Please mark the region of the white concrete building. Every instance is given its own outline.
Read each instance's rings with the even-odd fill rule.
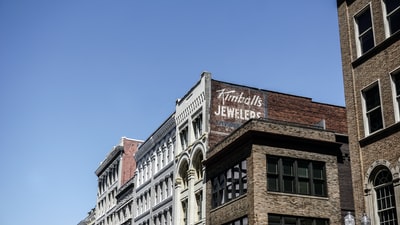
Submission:
[[[135,156],[137,162],[137,166],[135,175],[134,208],[134,224],[141,225],[170,225],[174,224],[172,219],[173,213],[173,187],[175,166],[174,165],[175,137],[175,114],[172,114],[140,147]]]

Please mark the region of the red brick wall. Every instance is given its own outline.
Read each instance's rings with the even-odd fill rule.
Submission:
[[[134,158],[134,155],[138,149],[138,145],[142,142],[124,138],[123,140],[124,152],[122,157],[121,178],[121,186],[124,184],[133,177],[136,169],[136,162]]]

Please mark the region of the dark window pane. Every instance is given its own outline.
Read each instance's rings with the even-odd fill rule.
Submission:
[[[269,158],[268,157],[267,164],[268,164],[267,167],[267,172],[270,174],[277,174],[278,172],[278,160],[275,158],[271,158],[273,157]]]
[[[282,224],[287,225],[296,225],[296,218],[294,217],[283,217],[284,223]]]
[[[267,181],[268,185],[268,190],[271,191],[279,191],[278,182],[278,177],[268,177]]]
[[[370,130],[370,134],[371,133],[380,129],[383,128],[383,124],[381,110],[379,109],[381,108],[377,109],[368,114]]]
[[[398,74],[393,75],[393,80],[395,84],[396,91],[396,95],[399,96],[400,94],[400,72],[396,73]]]
[[[374,85],[374,86],[366,91],[365,90],[365,95],[366,107],[367,111],[368,111],[380,105],[380,100],[379,87],[378,85]]]
[[[323,164],[319,163],[314,163],[313,166],[313,178],[316,179],[324,179],[324,168]]]
[[[299,193],[302,194],[306,194],[306,195],[310,194],[309,181],[308,179],[302,179],[300,180],[299,178]]]
[[[294,193],[294,179],[290,177],[288,178],[284,178],[283,184],[284,186],[283,188],[285,189],[282,191],[289,193]]]
[[[313,225],[312,222],[313,224],[313,219],[307,218],[301,218],[299,219],[300,225]]]
[[[318,196],[323,196],[327,195],[325,193],[325,186],[323,182],[314,182],[314,192],[315,192],[314,194]]]
[[[369,8],[363,12],[357,17],[357,21],[359,34],[361,34],[363,33],[371,27],[372,27],[372,22],[371,17],[370,10]]]
[[[298,165],[298,176],[304,178],[308,178],[309,176],[309,172],[308,163],[304,162],[299,162]]]
[[[369,50],[374,47],[374,39],[372,29],[371,29],[361,36],[360,37],[360,41],[362,53],[364,53],[368,51]]]
[[[283,160],[283,175],[285,175],[292,176],[293,174],[293,160]]]
[[[268,215],[268,225],[280,225],[281,221],[280,220],[280,216],[274,215]]]
[[[400,9],[398,9],[394,12],[388,17],[390,29],[390,34],[394,34],[396,32],[400,30]]]
[[[400,0],[385,0],[386,9],[387,13],[388,14],[394,10],[398,7],[400,6]]]

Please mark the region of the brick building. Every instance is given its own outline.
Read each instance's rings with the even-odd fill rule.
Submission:
[[[347,113],[349,142],[350,153],[352,164],[355,210],[354,214],[357,221],[364,212],[371,218],[372,225],[383,224],[398,224],[400,212],[400,131],[400,6],[400,0],[337,0],[343,72]]]
[[[324,140],[331,151],[321,153],[317,156],[304,154],[306,159],[315,159],[330,168],[327,172],[329,183],[327,190],[332,191],[323,194],[321,202],[325,202],[325,208],[333,207],[323,215],[314,215],[310,212],[297,213],[298,216],[314,216],[313,219],[323,218],[323,221],[330,220],[337,224],[341,217],[341,211],[353,210],[352,202],[341,201],[341,199],[352,199],[351,184],[347,179],[350,175],[350,169],[346,144],[338,144],[336,138],[347,141],[347,132],[345,108],[326,104],[316,103],[309,98],[290,95],[214,80],[208,72],[201,74],[201,80],[181,99],[177,100],[176,113],[176,133],[177,137],[176,150],[176,162],[174,204],[174,224],[223,224],[237,218],[238,214],[243,216],[242,224],[266,224],[256,222],[253,212],[257,208],[253,207],[244,214],[239,208],[248,206],[249,202],[238,203],[238,208],[225,208],[227,202],[222,201],[221,205],[212,205],[216,203],[212,198],[214,190],[210,186],[211,178],[228,167],[246,172],[249,158],[243,161],[245,151],[239,154],[241,161],[236,161],[235,154],[231,152],[220,157],[214,156],[210,150],[234,131],[251,119],[264,119],[319,127],[318,134],[330,133],[330,139]],[[280,152],[282,157],[288,152],[288,158],[295,160],[297,156],[289,148],[286,152]],[[238,193],[243,192],[247,183],[244,178],[239,183]],[[254,173],[265,173],[266,167],[254,167]],[[311,136],[306,142],[315,141],[314,145],[318,147],[320,140],[314,141]],[[287,213],[280,215],[296,215],[291,212],[279,211]],[[265,188],[257,186],[257,191],[262,192]],[[263,200],[263,204],[272,204]],[[202,164],[206,159],[206,167]],[[266,217],[259,221],[267,221]],[[316,131],[306,133],[310,135]],[[266,182],[265,175],[262,180]],[[292,129],[298,129],[294,125]],[[203,176],[206,170],[207,176]],[[301,195],[298,199],[304,199]],[[257,209],[265,209],[261,207]]]
[[[351,195],[351,185],[346,185],[347,179],[350,175],[349,164],[344,156],[347,152],[347,136],[326,130],[319,126],[313,126],[266,119],[252,119],[239,128],[209,151],[207,155],[206,165],[207,189],[207,224],[236,224],[240,225],[255,224],[307,224],[314,225],[341,224],[343,214],[353,206],[344,200]]]
[[[133,177],[136,165],[133,157],[142,141],[123,137],[117,146],[113,147],[111,151],[100,165],[95,172],[98,178],[98,183],[97,202],[95,210],[95,217],[96,215],[95,224],[98,225],[121,224],[128,224],[131,222],[125,223],[132,220],[132,202],[126,202],[126,204],[118,204],[117,197],[119,193],[119,189],[125,185]],[[126,212],[126,217],[122,214]]]

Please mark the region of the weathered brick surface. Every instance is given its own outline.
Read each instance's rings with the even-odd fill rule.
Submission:
[[[340,188],[340,175],[349,177],[350,173],[348,169],[339,169],[343,164],[341,153],[346,152],[347,148],[337,142],[334,133],[328,131],[295,126],[285,123],[270,122],[262,120],[252,120],[226,138],[212,149],[207,156],[206,166],[207,178],[207,201],[206,212],[207,224],[222,224],[247,215],[249,219],[249,224],[268,224],[268,213],[329,219],[331,225],[340,225],[342,220],[341,211],[344,206],[341,202],[341,196],[345,194],[347,198],[350,191],[348,187]],[[273,155],[326,162],[327,192],[327,197],[318,197],[272,192],[267,191],[267,167],[266,160],[268,155]],[[247,194],[231,201],[215,209],[211,209],[212,195],[211,179],[222,171],[246,158],[247,164],[248,186]]]
[[[134,158],[134,155],[138,149],[139,144],[143,142],[134,140],[131,139],[123,138],[123,144],[124,150],[122,158],[121,177],[120,185],[122,186],[129,180],[133,177],[136,169],[136,162]]]
[[[346,1],[338,0],[338,15],[342,58],[343,76],[345,92],[347,114],[350,156],[352,164],[352,175],[356,216],[361,215],[362,211],[367,211],[364,196],[364,186],[368,181],[367,172],[376,161],[381,160],[385,160],[392,165],[396,165],[400,156],[400,152],[397,147],[400,146],[400,138],[399,127],[395,120],[394,111],[394,105],[390,75],[391,72],[400,67],[400,32],[389,38],[385,37],[385,30],[382,4],[382,0],[348,0]],[[379,82],[381,98],[384,126],[383,130],[372,135],[366,135],[363,116],[362,95],[362,91],[374,82]],[[369,52],[360,57],[357,56],[355,27],[354,16],[367,6],[371,6],[375,44],[376,47]]]

